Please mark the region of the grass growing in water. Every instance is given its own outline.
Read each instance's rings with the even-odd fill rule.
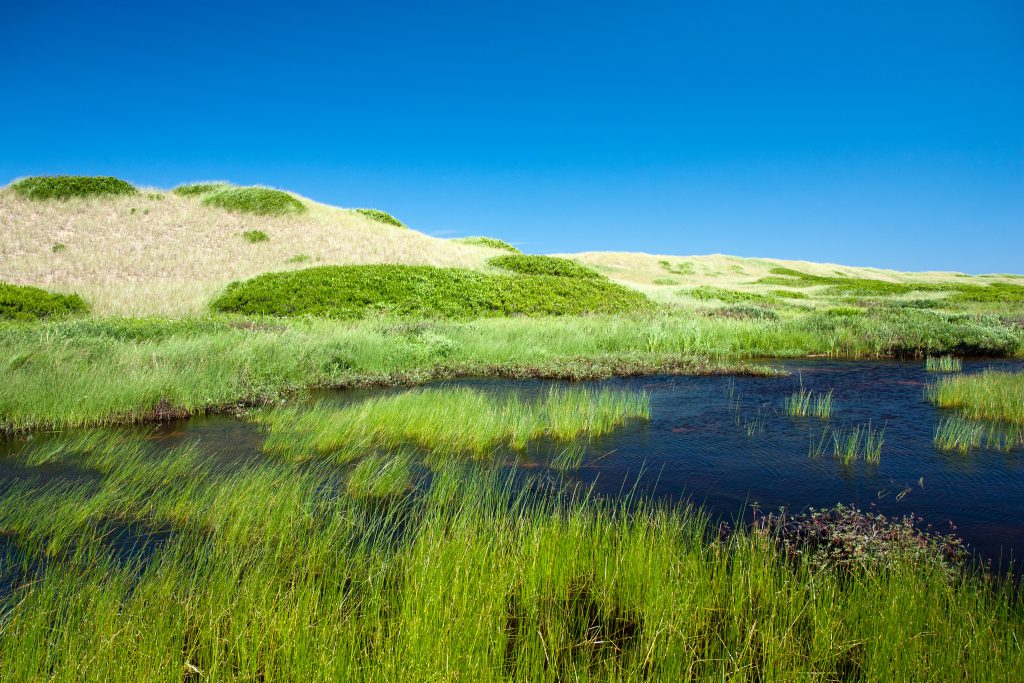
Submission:
[[[794,417],[803,417],[812,416],[824,419],[830,419],[833,403],[833,391],[831,390],[824,394],[820,393],[816,394],[811,390],[805,390],[801,378],[800,386],[798,390],[785,399],[784,408],[787,415]]]
[[[399,220],[390,214],[381,210],[370,208],[356,208],[355,212],[368,218],[374,221],[383,223],[397,227],[408,227]]]
[[[358,498],[396,496],[406,492],[412,484],[411,455],[405,451],[400,450],[384,454],[373,453],[360,460],[349,474],[346,483],[347,493]]]
[[[482,236],[470,236],[472,237],[456,238],[454,241],[461,243],[486,247],[508,251],[515,254],[521,254],[520,250],[511,244],[502,240],[494,238]]]
[[[0,492],[0,531],[23,560],[2,565],[13,591],[0,597],[0,669],[9,680],[47,680],[56,672],[69,679],[106,681],[257,680],[349,681],[768,680],[920,679],[1013,680],[1021,668],[1024,618],[1011,589],[949,567],[927,542],[888,543],[872,532],[867,551],[881,556],[836,563],[832,545],[824,560],[768,528],[736,531],[722,538],[708,519],[691,508],[638,501],[627,507],[591,497],[532,497],[497,475],[442,469],[420,495],[390,497],[373,506],[349,495],[327,495],[338,487],[333,470],[260,464],[225,473],[204,467],[201,455],[187,448],[156,458],[137,443],[108,440],[85,448],[71,444],[31,447],[21,460],[93,463],[103,475],[98,483],[24,481]]]
[[[958,416],[943,418],[936,427],[933,442],[936,448],[943,451],[954,451],[964,454],[979,448],[1008,452],[1024,445],[1024,428],[1016,424],[968,420]]]
[[[884,443],[885,428],[875,430],[870,421],[866,424],[842,428],[833,432],[834,456],[844,465],[848,465],[857,460],[861,459],[870,464],[879,465],[882,447]]]
[[[105,177],[58,175],[60,176],[37,176],[25,178],[12,183],[10,187],[17,195],[33,200],[64,200],[76,198],[121,196],[138,194],[138,190],[128,182],[114,177]]]
[[[0,282],[0,320],[31,321],[54,317],[60,317],[87,311],[89,306],[77,295],[52,293],[36,287],[15,285]]]
[[[523,400],[513,395],[504,396],[463,387],[413,390],[394,395],[369,399],[352,406],[339,409],[320,406],[313,409],[290,408],[265,411],[260,418],[270,431],[263,449],[298,459],[305,459],[314,453],[339,453],[342,459],[350,459],[354,453],[381,448],[389,449],[411,444],[440,453],[466,453],[482,457],[500,446],[523,449],[529,441],[543,437],[567,441],[583,435],[599,436],[632,419],[647,419],[649,415],[649,397],[642,393],[553,387],[533,400]]]
[[[233,211],[258,215],[278,216],[302,213],[306,211],[305,205],[300,201],[286,192],[269,188],[257,187],[242,187],[238,188],[228,186],[203,195],[202,202],[207,205]]]
[[[962,371],[962,360],[956,357],[947,355],[938,357],[928,356],[926,359],[926,372],[936,372],[949,373]]]
[[[940,407],[959,409],[965,418],[1024,423],[1024,373],[986,370],[981,373],[944,377],[930,386],[927,391],[929,400]]]

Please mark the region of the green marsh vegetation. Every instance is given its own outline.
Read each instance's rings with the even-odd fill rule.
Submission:
[[[966,419],[960,416],[955,415],[941,419],[935,430],[933,441],[936,448],[943,451],[953,451],[963,454],[982,448],[1005,452],[1024,446],[1024,427],[1018,424]]]
[[[593,277],[542,275],[493,275],[462,269],[396,265],[355,265],[351,266],[325,266],[296,271],[267,274],[242,282],[232,283],[211,305],[215,311],[253,315],[312,316],[353,319],[380,312],[413,317],[464,318],[521,315],[531,316],[576,315],[587,313],[620,313],[653,308],[651,302],[639,292],[611,282],[591,271]],[[511,256],[498,258],[530,258]]]
[[[885,428],[877,429],[870,421],[866,424],[861,424],[839,428],[832,432],[833,448],[835,458],[844,465],[849,465],[858,460],[862,460],[871,465],[878,465],[880,461],[882,448],[884,444]]]
[[[278,408],[263,412],[258,419],[269,430],[264,449],[299,461],[317,454],[335,454],[340,460],[350,460],[361,452],[412,445],[438,454],[463,453],[479,458],[485,457],[500,447],[522,450],[531,441],[542,438],[567,441],[583,436],[594,437],[604,434],[632,419],[648,419],[650,401],[646,393],[554,387],[531,400],[463,387],[438,389],[421,389],[368,399],[348,407]]]
[[[407,227],[404,223],[385,211],[369,208],[356,208],[355,212],[377,222],[383,223],[397,227]]]
[[[322,463],[296,464],[259,460],[224,468],[192,444],[157,453],[143,438],[105,434],[34,442],[14,457],[26,468],[67,465],[98,473],[88,480],[27,478],[0,491],[0,587],[0,671],[9,680],[71,679],[111,682],[205,680],[488,681],[801,679],[921,680],[932,677],[1011,681],[1021,669],[1024,614],[1011,588],[951,563],[939,546],[904,527],[869,524],[868,542],[836,554],[833,542],[819,548],[769,524],[719,534],[710,519],[691,507],[634,500],[629,506],[570,489],[541,496],[492,469],[447,465],[410,490],[396,483],[363,486],[351,471]],[[878,544],[882,535],[905,541]]]
[[[931,356],[926,357],[926,371],[930,372],[949,373],[962,371],[962,360],[953,356],[946,355],[937,357]]]
[[[980,373],[947,376],[930,385],[927,390],[927,395],[930,401],[939,407],[956,409],[965,417],[978,420],[1000,421],[1019,424],[1024,423],[1024,373],[986,370]]]
[[[124,196],[138,194],[138,190],[132,184],[114,177],[57,175],[59,176],[37,176],[25,178],[11,183],[10,187],[17,195],[28,199],[41,201],[50,200],[65,200],[79,198]]]
[[[803,417],[812,416],[822,419],[830,419],[833,405],[833,393],[831,389],[826,393],[816,393],[812,390],[805,389],[801,379],[799,389],[784,400],[784,412],[791,417]]]
[[[53,293],[36,287],[16,285],[0,282],[0,320],[23,321],[34,321],[43,319],[60,317],[87,312],[88,306],[79,295]]]
[[[306,211],[305,205],[293,196],[280,190],[261,187],[237,187],[227,186],[210,192],[201,194],[203,204],[231,211],[266,216],[278,216],[299,214]]]
[[[490,237],[480,236],[470,236],[472,237],[456,238],[454,241],[461,243],[498,249],[510,252],[514,254],[521,254],[520,250],[511,244],[502,240]]]

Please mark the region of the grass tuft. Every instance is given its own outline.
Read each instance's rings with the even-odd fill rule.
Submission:
[[[248,242],[253,243],[267,242],[270,238],[264,231],[258,230],[250,230],[242,233],[242,237]]]
[[[926,372],[932,372],[950,373],[962,371],[962,363],[961,359],[948,355],[937,357],[930,356],[926,357]]]
[[[385,211],[369,208],[356,208],[355,212],[368,218],[374,221],[383,223],[397,227],[407,227],[404,223]]]
[[[81,176],[60,175],[56,176],[37,176],[25,178],[12,183],[10,187],[18,195],[33,200],[64,200],[76,198],[121,196],[138,194],[138,190],[128,182],[114,177],[102,176]]]
[[[844,465],[848,465],[859,459],[874,465],[879,464],[882,447],[884,443],[885,427],[880,430],[873,427],[870,421],[868,423],[839,429],[833,432],[834,456]]]
[[[210,194],[217,191],[231,187],[229,182],[217,182],[194,183],[179,185],[172,190],[173,194],[185,197],[191,197]]]
[[[203,196],[202,202],[207,205],[232,211],[258,215],[277,216],[299,214],[306,211],[305,205],[300,201],[286,192],[270,188],[256,187],[244,187],[240,188],[226,187]]]
[[[453,241],[460,243],[499,249],[517,254],[521,254],[520,250],[511,244],[502,240],[494,238],[482,236],[470,236],[472,237],[457,238]]]

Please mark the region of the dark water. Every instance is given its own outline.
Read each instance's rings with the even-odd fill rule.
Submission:
[[[589,444],[583,467],[563,475],[611,496],[627,491],[660,498],[689,500],[730,521],[756,507],[769,512],[783,506],[792,510],[847,504],[895,515],[914,514],[941,532],[954,528],[981,557],[1001,566],[1024,553],[1024,448],[1006,453],[981,449],[965,455],[941,452],[931,445],[936,423],[945,413],[926,402],[925,387],[937,375],[925,372],[922,362],[879,362],[800,361],[777,364],[794,373],[788,378],[720,377],[655,377],[607,380],[590,385],[648,391],[651,398],[651,421],[635,421]],[[224,416],[164,424],[154,434],[157,443],[169,447],[198,438],[204,449],[230,459],[258,457],[263,435],[251,424]],[[885,442],[878,466],[858,461],[846,467],[834,459],[830,439],[817,459],[809,453],[821,440],[822,430],[869,422],[876,428],[885,428]],[[832,419],[792,418],[782,413],[783,400],[800,385],[818,392],[834,390]],[[515,391],[527,397],[548,389],[552,381],[466,380],[433,385],[437,387],[461,385],[497,392]],[[556,446],[540,443],[526,455],[511,456],[520,464],[542,472]],[[314,398],[343,405],[382,392],[324,392]],[[990,367],[1024,371],[1022,361],[964,361],[965,373]],[[4,464],[0,456],[0,484],[27,474]]]

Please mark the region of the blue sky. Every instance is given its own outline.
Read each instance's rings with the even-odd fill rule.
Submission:
[[[972,272],[1024,271],[1024,3],[1007,1],[932,2],[416,3],[194,3],[10,3],[0,22],[0,183],[31,173],[109,174],[160,187],[202,178],[280,186],[328,203],[384,208],[424,232],[444,236],[482,234],[502,237],[531,252],[626,250],[676,254],[729,253],[911,269],[951,269]]]

